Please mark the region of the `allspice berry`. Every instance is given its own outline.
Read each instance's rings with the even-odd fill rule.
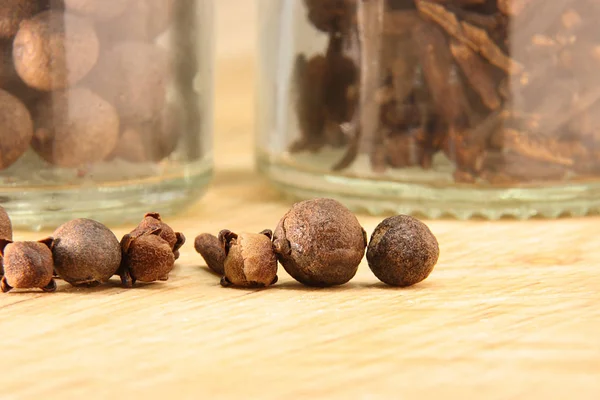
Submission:
[[[13,56],[16,71],[25,83],[36,89],[47,91],[62,89],[77,83],[89,73],[97,62],[99,53],[99,41],[92,23],[88,20],[71,14],[58,11],[47,11],[37,15],[33,18],[22,22],[13,44]]]
[[[161,237],[161,228],[150,231],[141,233],[137,235],[128,234],[124,236],[121,242],[122,254],[122,263],[119,273],[124,287],[132,287],[137,281],[146,282],[154,282],[160,280],[164,281],[168,280],[168,276],[174,267],[175,259],[172,249],[168,242]]]
[[[226,257],[225,249],[220,240],[214,235],[208,233],[204,233],[197,236],[194,243],[195,250],[203,257],[208,267],[216,273],[222,276],[224,275],[224,265]]]
[[[225,250],[226,256],[224,264],[224,275],[221,281],[222,286],[255,287],[265,287],[273,284],[277,282],[277,260],[271,239],[273,234],[270,230],[266,230],[258,234],[246,233],[236,234],[228,230],[224,230],[219,233],[219,238]]]
[[[168,53],[155,45],[139,42],[122,42],[103,53],[97,66],[86,81],[98,94],[116,107],[123,122],[123,126],[129,126],[126,124],[140,124],[149,121],[155,121],[157,116],[163,111],[166,101],[166,91],[169,78]]]
[[[165,107],[161,113],[152,119],[141,122],[137,122],[125,121],[121,127],[121,135],[114,152],[113,157],[136,163],[151,162],[158,162],[169,156],[176,148],[181,136],[181,110],[173,105],[170,105]]]
[[[33,134],[33,124],[31,116],[25,105],[18,99],[4,90],[0,89],[0,170],[7,168],[20,158],[30,146]]]
[[[86,88],[81,87],[70,90],[54,92],[48,95],[35,106],[34,117],[36,128],[32,144],[35,151],[43,158],[52,164],[62,167],[73,168],[104,160],[115,148],[119,134],[119,117],[114,107],[98,95]]]
[[[367,242],[366,234],[353,213],[340,203],[332,199],[320,198],[296,203],[284,216],[280,221],[274,233],[274,244],[279,261],[292,277],[305,285],[321,287],[340,285],[348,282],[353,278],[364,255]]]
[[[151,212],[146,214],[140,223],[130,234],[131,236],[136,237],[144,233],[148,233],[159,230],[159,236],[167,242],[174,254],[175,260],[179,258],[179,250],[185,243],[186,239],[183,233],[174,231],[169,225],[162,221],[162,219],[159,213]]]
[[[406,215],[400,215],[384,219],[375,229],[368,244],[367,257],[368,265],[378,279],[387,284],[394,286],[406,287],[421,282],[429,276],[438,260],[439,254],[439,246],[436,238],[426,225],[417,219]]]
[[[4,292],[8,292],[14,288],[23,289],[28,289],[39,288],[47,292],[52,292],[56,290],[56,284],[53,278],[53,260],[52,253],[50,249],[52,245],[52,237],[38,242],[13,242],[3,239],[0,240],[0,251],[3,257],[4,271],[4,276],[0,283],[0,289]]]
[[[38,0],[2,0],[2,4],[0,6],[0,39],[10,39],[16,34],[22,21],[33,16],[39,10]]]
[[[113,19],[123,14],[130,5],[131,1],[129,0],[64,0],[65,5],[68,10],[94,19],[100,21]]]
[[[109,280],[118,271],[121,261],[121,246],[114,233],[101,223],[88,219],[75,219],[60,226],[53,234],[54,241],[53,248],[53,254],[56,271],[61,278],[75,286],[84,286],[93,287]]]
[[[186,4],[175,0],[126,0],[127,7],[124,13],[122,13],[116,18],[109,21],[100,28],[102,37],[104,42],[114,43],[118,41],[126,40],[130,40],[151,42],[158,36],[167,30],[173,21],[173,8],[175,4]],[[96,3],[101,1],[95,0]],[[113,2],[120,0],[113,0]]]

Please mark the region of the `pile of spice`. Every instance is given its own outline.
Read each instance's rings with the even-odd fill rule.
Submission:
[[[183,132],[199,132],[198,98],[192,82],[199,68],[194,40],[194,16],[188,16],[182,3],[172,0],[4,0],[0,6],[0,126],[0,171],[9,167],[31,149],[50,166],[69,169],[83,168],[96,163],[108,163],[117,159],[131,163],[157,163],[166,158],[176,149]],[[174,21],[178,21],[169,39],[159,40],[172,26]],[[165,41],[174,41],[178,53],[171,51]],[[199,150],[198,143],[189,143],[188,149]],[[175,88],[176,96],[166,96],[169,88]],[[181,113],[185,108],[187,115],[183,119]]]
[[[389,285],[405,287],[421,282],[429,276],[439,258],[439,248],[437,240],[426,225],[413,217],[403,215],[387,218],[377,226],[368,242],[367,235],[355,216],[337,200],[321,198],[296,203],[283,217],[274,231],[266,230],[258,234],[248,233],[237,234],[225,229],[216,236],[206,233],[197,236],[194,243],[196,251],[201,254],[210,269],[222,276],[221,282],[222,286],[255,287],[267,287],[277,282],[277,261],[295,279],[305,285],[315,287],[327,287],[345,284],[355,276],[366,249],[368,265],[378,279]]]
[[[12,226],[6,211],[0,206],[0,248],[1,260],[0,273],[2,277],[0,288],[4,293],[14,289],[40,289],[52,293],[57,287],[54,278],[60,278],[76,287],[94,287],[106,282],[114,275],[119,275],[124,287],[132,287],[136,281],[145,282],[163,281],[167,279],[179,254],[178,250],[185,242],[185,237],[168,226],[157,213],[149,213],[131,233],[125,235],[121,241],[103,224],[89,219],[77,219],[67,222],[56,229],[51,237],[35,242],[25,242],[13,241]]]
[[[463,183],[504,184],[580,179],[600,174],[600,93],[597,70],[600,65],[597,18],[600,14],[599,2],[587,0],[304,0],[307,20],[318,30],[328,35],[328,48],[321,54],[298,54],[293,76],[297,95],[296,109],[301,137],[289,146],[291,152],[320,152],[326,147],[344,148],[343,156],[330,162],[333,170],[345,170],[362,158],[367,158],[374,175],[389,170],[413,167],[431,169],[436,155],[443,154],[452,167],[454,181]]]

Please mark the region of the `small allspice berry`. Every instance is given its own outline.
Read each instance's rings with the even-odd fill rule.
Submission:
[[[151,282],[168,280],[168,276],[174,267],[175,259],[174,253],[169,243],[160,236],[162,232],[161,228],[157,228],[151,231],[144,231],[134,235],[130,234],[125,235],[121,241],[122,255],[122,262],[119,272],[123,286],[126,287],[132,287],[137,281],[150,283]]]
[[[227,230],[222,230],[219,234],[219,239],[225,251],[226,257],[224,263],[224,275],[221,281],[221,286],[256,287],[264,287],[269,286],[277,282],[277,259],[273,249],[272,238],[272,232],[269,230],[265,230],[258,234],[250,233],[243,233],[237,234]]]
[[[430,230],[424,223],[413,217],[405,215],[399,215],[384,219],[375,229],[368,244],[367,257],[368,265],[378,279],[389,285],[403,287],[407,287],[418,283],[426,279],[434,269],[439,257],[439,246],[436,238]]]
[[[204,233],[196,236],[194,243],[195,250],[201,255],[210,269],[216,273],[222,276],[224,275],[224,265],[226,257],[225,249],[222,245],[221,241],[215,236],[209,233]]]
[[[288,211],[280,221],[274,233],[274,244],[278,259],[284,268],[294,279],[308,286],[325,287],[345,284],[353,278],[364,255],[367,242],[366,233],[353,213],[335,199],[318,198],[297,203]]]
[[[121,262],[121,249],[120,244],[114,233],[101,223],[89,219],[81,218],[67,222],[55,230],[53,234],[54,241],[52,249],[56,273],[64,280],[75,286],[83,286],[92,287],[108,281],[119,269]]]
[[[4,270],[4,275],[0,283],[0,288],[4,293],[8,292],[14,288],[21,289],[32,289],[39,288],[46,292],[54,292],[57,286],[53,278],[53,272],[54,268],[51,248],[53,241],[51,237],[37,242],[14,242],[4,239],[0,239],[0,252],[3,258]]]

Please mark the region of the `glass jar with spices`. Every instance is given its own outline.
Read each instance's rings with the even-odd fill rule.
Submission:
[[[0,202],[7,210],[16,226],[33,228],[54,227],[74,216],[93,218],[108,223],[136,220],[146,211],[156,211],[168,214],[195,200],[203,191],[211,176],[212,92],[212,0],[5,0],[0,5]]]
[[[479,216],[484,218],[583,215],[600,210],[600,48],[599,3],[589,0],[267,0],[261,2],[261,61],[257,148],[259,168],[279,187],[296,198],[325,195],[340,199],[352,208],[375,213],[423,214],[429,217],[453,216],[464,219]]]

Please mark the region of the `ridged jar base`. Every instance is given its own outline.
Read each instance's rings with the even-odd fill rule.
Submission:
[[[325,196],[337,199],[355,212],[364,212],[375,215],[396,214],[404,214],[415,215],[434,219],[448,217],[464,220],[478,218],[494,220],[506,217],[521,219],[527,219],[536,217],[555,218],[566,216],[581,216],[600,213],[600,182],[565,182],[536,186],[506,187],[450,183],[431,181],[400,181],[383,178],[363,177],[350,173],[330,173],[315,169],[301,167],[306,164],[289,164],[284,157],[278,158],[262,153],[257,158],[259,170],[265,175],[286,195],[296,200]]]
[[[139,179],[82,185],[50,185],[46,187],[37,185],[29,187],[21,185],[13,187],[3,187],[0,202],[7,211],[12,221],[14,227],[38,231],[44,229],[54,229],[64,222],[76,218],[90,218],[111,226],[129,223],[138,223],[146,212],[158,212],[167,217],[180,212],[184,208],[197,201],[207,188],[212,176],[212,162],[201,161],[180,168],[163,175]]]

